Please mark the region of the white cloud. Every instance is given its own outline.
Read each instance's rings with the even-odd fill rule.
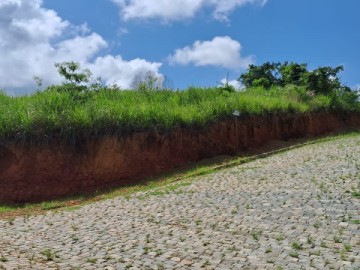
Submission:
[[[185,18],[193,17],[203,4],[204,0],[113,0],[121,9],[122,16],[126,20],[141,18],[147,19],[148,18],[161,18],[167,21],[176,20],[181,20]]]
[[[151,63],[146,61],[142,59],[135,59],[130,61],[126,61],[121,58],[121,56],[112,56],[108,55],[104,57],[99,57],[95,60],[93,64],[89,65],[90,70],[95,74],[102,74],[102,78],[110,84],[116,84],[121,86],[130,87],[136,77],[140,76],[148,72],[152,72],[155,76],[162,79],[164,77],[158,71],[161,66],[161,63]]]
[[[180,49],[177,49],[174,54],[168,57],[170,64],[178,64],[182,65],[193,64],[196,66],[216,66],[234,70],[243,69],[247,68],[249,64],[253,63],[253,56],[245,57],[241,57],[241,45],[238,41],[234,40],[227,36],[223,37],[216,37],[210,41],[196,41],[192,46],[188,46]]]
[[[214,18],[218,20],[222,20],[226,21],[228,20],[228,16],[231,12],[237,8],[246,4],[257,4],[261,6],[263,6],[266,4],[267,0],[212,0],[212,1],[215,5],[215,9],[213,13]]]
[[[229,80],[226,78],[225,78],[220,81],[220,86],[224,86],[224,85],[228,84],[232,86],[237,90],[241,90],[244,89],[244,85],[239,82],[240,81],[234,80]]]
[[[230,13],[237,8],[247,4],[257,4],[262,6],[266,4],[267,0],[111,0],[114,2],[120,7],[122,16],[124,20],[141,19],[150,19],[159,18],[166,21],[177,21],[194,17],[198,11],[209,6],[213,11],[213,17],[218,20],[227,20]]]
[[[353,85],[352,89],[359,90],[360,90],[360,84],[358,84],[354,86]]]
[[[129,82],[137,76],[139,72],[151,71],[160,76],[159,71],[161,64],[148,62],[142,59],[126,61],[119,56],[113,56],[107,55],[100,57],[101,50],[108,48],[108,44],[98,33],[92,33],[86,23],[79,26],[73,25],[59,17],[56,12],[42,7],[42,0],[1,0],[0,5],[0,88],[4,87],[12,90],[17,89],[34,88],[33,76],[40,76],[46,84],[58,83],[62,81],[53,63],[67,61],[78,61],[83,68],[90,68],[95,76],[100,76],[108,83],[116,83],[125,88],[131,86]],[[116,72],[111,70],[111,67],[116,67]]]

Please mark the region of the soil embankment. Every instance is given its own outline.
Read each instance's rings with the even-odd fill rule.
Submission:
[[[319,136],[327,133],[360,128],[360,115],[350,114],[318,113],[287,116],[242,117],[238,119],[236,125],[234,120],[229,120],[216,123],[200,130],[195,128],[177,129],[168,133],[150,132],[139,133],[124,137],[103,136],[96,138],[87,138],[77,147],[58,141],[44,144],[18,143],[12,141],[0,142],[0,203],[8,203],[31,202],[58,198],[68,195],[92,192],[109,187],[136,183],[142,178],[157,174],[183,164],[219,155],[235,153],[237,146],[240,151],[261,146],[274,139],[281,140],[311,136]]]

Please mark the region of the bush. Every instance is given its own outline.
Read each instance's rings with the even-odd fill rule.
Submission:
[[[342,89],[337,89],[337,90],[333,92],[330,96],[331,102],[331,107],[333,110],[340,111],[350,111],[354,112],[355,111],[359,111],[360,107],[359,106],[359,93],[356,91],[349,91]]]

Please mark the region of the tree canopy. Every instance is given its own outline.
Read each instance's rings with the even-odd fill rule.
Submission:
[[[77,62],[71,61],[69,62],[55,63],[55,67],[58,69],[58,73],[66,79],[68,83],[72,84],[76,84],[89,82],[89,80],[92,75],[92,74],[89,69],[85,69],[81,71],[80,70],[80,64]]]
[[[320,67],[311,71],[308,70],[307,64],[300,64],[292,62],[267,62],[258,66],[254,65],[250,65],[248,71],[240,75],[238,79],[246,88],[260,86],[268,89],[274,86],[283,87],[287,85],[293,85],[305,87],[308,91],[312,91],[317,94],[329,94],[335,90],[339,90],[350,91],[350,88],[341,84],[338,74],[339,72],[343,71],[343,66],[338,66],[334,68],[329,66]]]

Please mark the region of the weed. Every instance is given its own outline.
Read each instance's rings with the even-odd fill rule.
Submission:
[[[343,251],[340,255],[340,259],[343,261],[347,261],[347,257],[345,253]]]
[[[299,254],[297,252],[293,251],[289,253],[289,256],[296,258],[300,257],[299,256]]]
[[[245,209],[252,209],[252,206],[250,204],[246,204],[245,207]]]
[[[3,205],[0,205],[0,213],[5,212],[6,212],[10,211],[14,209],[14,207],[7,206]]]
[[[344,244],[344,250],[347,252],[351,251],[351,245],[347,244]]]
[[[292,248],[296,250],[302,250],[303,249],[302,245],[298,244],[300,243],[294,242],[292,244]]]
[[[145,246],[144,248],[143,246],[144,254],[148,254],[151,249],[151,247]]]
[[[353,224],[359,225],[360,224],[360,220],[356,219],[358,220],[351,220],[350,222]]]
[[[210,264],[209,260],[206,260],[202,265],[201,267],[206,268],[204,267],[210,266]]]
[[[51,201],[47,202],[43,202],[41,206],[42,211],[43,210],[47,210],[56,209],[64,206],[64,203],[60,202]]]
[[[47,261],[54,261],[55,258],[59,258],[59,257],[56,252],[54,252],[50,249],[46,249],[42,251],[41,254],[45,256]]]
[[[314,240],[310,235],[308,236],[307,237],[307,244],[313,244]]]
[[[251,234],[254,240],[257,241],[258,241],[260,236],[261,236],[262,232],[263,231],[259,231],[254,229],[251,231]]]
[[[86,259],[87,264],[88,263],[94,264],[98,261],[97,260],[96,258],[90,258]]]
[[[320,244],[320,247],[327,248],[327,247],[326,243],[322,241]]]
[[[313,224],[313,225],[315,228],[319,228],[321,225],[322,224],[318,221]]]
[[[277,241],[283,241],[285,238],[286,237],[282,234],[277,235],[275,238]]]
[[[335,243],[341,243],[342,242],[340,237],[336,236],[333,236],[333,239]]]
[[[310,254],[317,256],[321,256],[321,252],[318,250],[313,252]]]
[[[360,191],[354,191],[353,193],[352,191],[352,196],[355,198],[360,199]]]

